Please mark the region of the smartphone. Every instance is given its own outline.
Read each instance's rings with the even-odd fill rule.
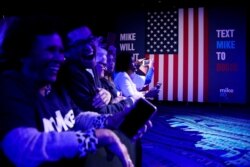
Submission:
[[[151,61],[146,59],[142,61],[142,65],[145,66],[149,65],[150,62]]]
[[[137,100],[137,101],[134,105],[131,110],[125,118],[124,120],[119,127],[120,130],[131,139],[137,134],[139,129],[140,129],[146,124],[148,120],[150,120],[157,111],[157,107],[150,102],[144,98],[141,98]]]

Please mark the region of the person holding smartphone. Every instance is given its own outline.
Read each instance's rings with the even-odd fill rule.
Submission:
[[[133,96],[137,96],[147,98],[152,98],[158,95],[159,91],[158,89],[152,89],[148,91],[144,92],[138,91],[136,87],[136,85],[133,81],[133,75],[135,74],[136,68],[136,64],[133,56],[131,52],[123,51],[117,55],[116,62],[115,70],[116,74],[114,81],[116,88],[120,91],[121,91],[124,96],[128,97]]]

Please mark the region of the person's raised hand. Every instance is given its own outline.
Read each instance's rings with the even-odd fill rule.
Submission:
[[[154,66],[154,61],[155,60],[151,59],[150,58],[148,66],[149,68],[153,68]]]

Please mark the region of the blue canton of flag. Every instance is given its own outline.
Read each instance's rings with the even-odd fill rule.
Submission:
[[[174,54],[178,52],[178,14],[177,10],[169,10],[171,11],[150,12],[147,13],[146,22],[146,53],[168,54]]]

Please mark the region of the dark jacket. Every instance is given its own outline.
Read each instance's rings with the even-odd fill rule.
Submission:
[[[65,85],[65,86],[76,105],[80,107],[81,110],[89,111],[95,111],[102,114],[110,114],[122,111],[124,110],[125,106],[130,105],[128,106],[133,105],[133,101],[129,98],[121,101],[121,102],[113,104],[109,104],[99,109],[92,106],[92,102],[94,97],[95,97],[97,90],[98,86],[100,88],[104,88],[109,91],[114,91],[108,89],[109,87],[105,85],[104,87],[103,84],[95,73],[95,69],[94,71],[93,69],[95,77],[93,78],[91,74],[78,62],[70,61],[69,59],[69,61],[65,63],[60,73],[59,78],[59,83]]]

